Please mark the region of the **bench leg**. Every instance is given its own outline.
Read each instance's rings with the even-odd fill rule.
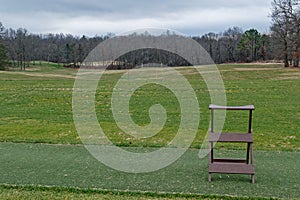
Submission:
[[[211,173],[209,173],[208,176],[208,181],[211,182]]]
[[[251,175],[252,183],[253,185],[255,183],[255,179],[254,174]]]

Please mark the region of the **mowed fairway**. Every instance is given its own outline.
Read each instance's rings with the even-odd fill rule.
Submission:
[[[279,64],[243,64],[222,65],[218,66],[223,79],[226,91],[228,105],[255,105],[253,130],[255,138],[255,150],[257,154],[256,165],[258,179],[256,185],[251,185],[247,176],[213,176],[215,182],[208,183],[206,178],[207,160],[201,160],[196,156],[209,126],[209,110],[210,98],[205,83],[195,69],[189,68],[176,69],[187,78],[192,86],[198,98],[201,115],[198,133],[189,151],[177,162],[164,170],[155,173],[138,176],[119,173],[100,164],[95,160],[84,150],[74,125],[72,111],[72,97],[73,87],[76,76],[76,70],[62,68],[56,65],[49,65],[35,66],[24,72],[16,71],[0,72],[0,139],[1,143],[0,184],[5,186],[0,187],[0,198],[10,198],[8,193],[12,192],[13,197],[20,198],[17,191],[24,195],[43,196],[47,199],[52,192],[55,198],[63,198],[68,195],[72,198],[81,198],[85,195],[90,198],[123,199],[134,198],[138,199],[157,198],[161,197],[166,198],[178,197],[183,198],[187,196],[160,196],[155,194],[161,192],[165,193],[188,194],[194,198],[214,198],[214,195],[223,195],[257,197],[300,198],[297,189],[300,185],[299,176],[296,172],[299,168],[300,134],[300,69],[285,69]],[[168,119],[163,130],[153,137],[145,139],[137,139],[121,131],[114,121],[110,105],[113,88],[125,71],[110,71],[105,73],[99,84],[96,95],[96,106],[97,116],[101,126],[108,137],[114,144],[132,151],[137,151],[141,148],[146,149],[154,149],[164,146],[170,142],[177,132],[180,121],[180,108],[177,99],[170,91],[163,87],[151,84],[141,87],[135,92],[130,101],[130,112],[134,122],[140,125],[147,125],[150,121],[148,111],[151,106],[158,103],[162,104],[168,113]],[[245,130],[246,119],[244,114],[228,113],[226,123],[224,128],[230,130]],[[238,153],[245,147],[238,145],[217,145],[220,153]],[[91,189],[111,191],[126,191],[134,193],[121,192],[123,197],[118,197],[117,192],[85,191]],[[150,192],[148,196],[133,192]],[[43,189],[43,186],[54,186],[54,189]],[[235,125],[238,120],[243,122]],[[98,180],[91,180],[94,176]],[[39,184],[42,188],[35,188]],[[205,196],[192,196],[201,194]],[[277,172],[274,166],[278,166]],[[68,189],[56,189],[62,187]]]

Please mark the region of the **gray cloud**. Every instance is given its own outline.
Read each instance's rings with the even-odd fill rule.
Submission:
[[[257,28],[264,32],[268,30],[269,23],[268,14],[271,2],[258,0],[247,1],[239,0],[213,0],[209,1],[197,0],[190,0],[186,1],[180,0],[93,0],[86,1],[80,0],[54,0],[50,1],[40,0],[30,0],[22,1],[12,0],[10,1],[0,0],[0,20],[5,26],[14,28],[23,27],[27,28],[30,32],[59,32],[70,33],[80,35],[85,34],[91,36],[97,34],[105,34],[108,32],[121,32],[138,28],[147,27],[157,27],[174,29],[182,32],[186,34],[201,34],[212,31],[216,32],[221,31],[230,26],[240,26],[244,28],[252,27]]]

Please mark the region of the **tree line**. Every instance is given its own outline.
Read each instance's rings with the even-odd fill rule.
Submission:
[[[273,0],[271,14],[272,23],[270,27],[270,33],[260,33],[255,28],[244,31],[238,27],[232,27],[220,33],[208,33],[201,36],[196,36],[192,38],[204,47],[216,63],[249,62],[277,60],[283,60],[285,67],[293,66],[295,67],[299,66],[300,46],[300,10],[298,0]],[[114,35],[110,33],[104,36],[87,37],[83,36],[80,37],[69,34],[33,34],[22,28],[15,30],[10,28],[6,29],[0,21],[0,69],[4,69],[4,67],[9,65],[16,66],[24,70],[30,61],[40,60],[58,63],[62,63],[66,65],[75,67],[79,65],[93,48],[101,42],[113,36]],[[171,53],[150,49],[146,49],[130,53],[121,57],[119,61],[130,63],[127,67],[133,67],[145,63],[161,63],[171,66],[181,66],[189,64]],[[115,69],[121,67],[111,67]]]
[[[0,64],[2,61],[2,67],[5,60],[10,61],[10,65],[16,66],[24,70],[30,61],[35,61],[39,60],[57,63],[65,63],[63,64],[77,63],[81,62],[94,47],[101,42],[111,36],[109,34],[105,36],[96,36],[92,38],[89,38],[85,36],[80,37],[69,34],[51,34],[53,33],[45,34],[35,34],[29,33],[26,29],[22,28],[15,30],[10,28],[6,30],[3,26],[0,21],[0,55],[2,51],[5,56],[0,56]]]

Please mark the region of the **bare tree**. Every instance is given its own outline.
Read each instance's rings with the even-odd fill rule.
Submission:
[[[228,55],[227,60],[227,62],[236,62],[238,59],[237,54],[238,45],[240,41],[243,34],[243,32],[241,28],[237,27],[233,27],[228,29],[223,32],[223,45],[225,46],[226,50],[226,52],[224,52]]]
[[[7,58],[7,54],[5,46],[3,44],[3,37],[5,29],[1,22],[0,23],[0,70],[4,70],[5,68]]]
[[[17,30],[16,37],[18,49],[17,50],[17,57],[18,65],[22,71],[26,69],[26,46],[25,41],[27,34],[27,30],[21,28]]]
[[[278,40],[282,47],[281,50],[283,54],[284,63],[285,67],[289,67],[289,59],[291,57],[288,52],[293,51],[296,55],[299,52],[299,31],[300,33],[299,26],[299,15],[298,0],[273,0],[272,5],[272,15],[271,13],[272,22],[271,29],[273,38]],[[299,60],[299,56],[295,55]],[[294,50],[291,49],[294,48]]]
[[[299,66],[300,48],[300,8],[298,2],[295,1],[294,4],[294,12],[291,13],[293,26],[292,27],[292,31],[291,35],[292,41],[291,40],[293,51],[293,65],[294,67],[298,67]]]
[[[4,32],[5,29],[2,23],[0,21],[0,39],[2,39]]]

